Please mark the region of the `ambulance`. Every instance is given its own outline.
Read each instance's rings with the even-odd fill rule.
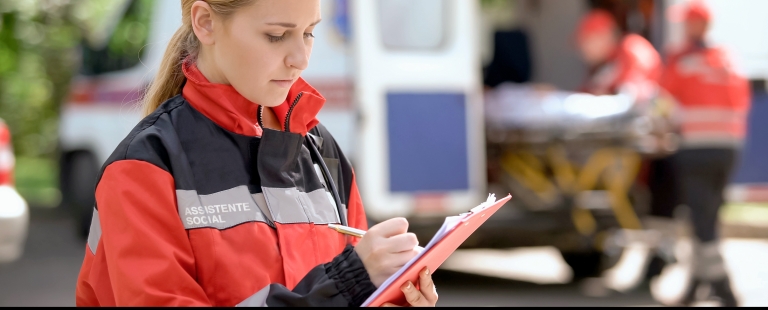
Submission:
[[[574,49],[571,31],[589,8],[635,6],[622,23],[650,40],[660,50],[680,39],[680,26],[665,22],[665,9],[683,0],[643,1],[600,0],[567,1],[555,0],[482,1],[478,0],[389,0],[383,1],[321,0],[323,20],[316,29],[312,61],[302,76],[328,99],[318,118],[329,129],[353,165],[370,224],[398,216],[406,217],[422,243],[426,243],[446,217],[464,212],[482,202],[490,191],[505,196],[508,189],[488,181],[493,169],[487,159],[484,96],[489,73],[483,66],[507,62],[521,74],[518,83],[546,83],[561,89],[576,89],[587,72]],[[69,99],[62,106],[60,128],[60,172],[63,203],[77,219],[79,233],[86,236],[90,224],[95,178],[102,163],[141,118],[138,106],[142,90],[151,82],[169,39],[181,24],[179,0],[115,0],[82,45],[81,71],[73,80]],[[575,230],[569,211],[532,211],[516,204],[523,198],[518,197],[464,244],[468,247],[556,246],[578,274],[591,275],[602,263],[603,254]],[[754,1],[708,0],[718,13],[713,24],[712,39],[743,52],[737,56],[744,61],[749,77],[761,85],[755,101],[766,100],[763,81],[768,73],[768,47],[754,36],[734,36],[744,24],[754,29],[768,29],[768,25],[754,6],[766,6]],[[755,103],[742,167],[734,178],[730,198],[742,201],[768,200],[768,167],[763,159],[768,153],[765,144],[756,143],[768,133],[765,123],[753,120],[768,117],[766,107]],[[497,40],[511,33],[519,40],[514,44],[500,44]]]
[[[399,0],[377,1],[322,0],[323,22],[314,30],[315,40],[310,66],[302,76],[328,100],[318,118],[331,132],[355,168],[359,187],[371,223],[399,216],[437,220],[466,211],[485,200],[483,140],[480,66],[476,30],[479,1],[449,0]],[[79,232],[85,237],[89,228],[96,172],[117,145],[140,119],[138,104],[143,90],[154,76],[168,41],[181,24],[179,0],[123,0],[113,2],[105,11],[102,23],[94,27],[83,42],[80,72],[73,80],[68,101],[63,104],[60,126],[60,180],[63,203],[77,219]]]

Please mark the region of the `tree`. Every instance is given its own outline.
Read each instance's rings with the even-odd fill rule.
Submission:
[[[54,157],[56,148],[58,121],[60,106],[68,94],[70,80],[77,67],[77,48],[87,31],[104,12],[108,8],[119,2],[112,0],[26,0],[22,1],[0,1],[0,118],[4,119],[12,131],[15,150],[18,156],[40,157]]]

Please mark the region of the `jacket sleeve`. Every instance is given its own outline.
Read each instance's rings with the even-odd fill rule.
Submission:
[[[168,172],[147,162],[134,160],[122,160],[110,164],[105,170],[97,187],[96,196],[101,233],[100,247],[106,260],[97,260],[105,263],[109,281],[114,293],[114,303],[118,306],[160,306],[202,306],[211,305],[203,290],[195,280],[195,264],[192,249],[176,208],[175,189],[174,180]],[[91,283],[91,286],[107,285],[104,283]]]
[[[89,287],[111,286],[115,306],[211,306],[210,301],[196,280],[194,255],[185,230],[177,214],[173,178],[165,171],[151,164],[142,161],[124,160],[109,165],[106,169],[96,191],[101,237],[98,245],[105,260],[93,259],[92,264],[104,263],[108,272],[108,278],[95,278],[81,275],[81,278],[90,278]],[[362,263],[351,244],[331,262],[313,268],[292,291],[280,284],[271,284],[239,304],[245,306],[358,306],[375,290]],[[92,294],[87,290],[78,290],[78,300],[87,300],[84,295]],[[110,283],[98,283],[100,279]],[[90,265],[91,270],[100,269]]]
[[[358,307],[376,290],[362,262],[353,249],[359,238],[349,237],[349,244],[340,255],[336,256],[332,262],[316,267],[307,274],[292,291],[279,284],[272,284],[242,302],[237,306],[335,306],[349,306]],[[339,181],[337,187],[343,200],[347,205],[347,217],[349,226],[366,230],[368,225],[360,196],[356,186],[352,166],[328,132],[323,129],[324,144],[322,153],[329,158],[338,157],[340,177],[334,179]]]
[[[347,203],[348,217],[349,226],[364,230],[368,229],[368,223],[361,197],[356,183],[356,179],[354,171],[348,160],[342,156],[341,160],[341,167],[342,173],[345,177],[344,180],[349,180],[347,185],[346,183],[343,188]],[[349,236],[351,244],[356,245],[359,238]]]
[[[372,283],[361,261],[354,250],[354,246],[348,245],[341,254],[335,257],[332,262],[313,268],[298,284],[292,291],[280,284],[271,284],[237,305],[249,307],[260,306],[267,306],[271,307],[280,306],[305,307],[315,306],[334,307],[359,307],[376,289]]]
[[[352,165],[350,161],[345,155],[329,131],[321,124],[320,124],[310,132],[321,137],[323,141],[320,147],[320,151],[334,176],[334,181],[341,197],[343,205],[346,203],[348,226],[364,230],[368,230],[368,223],[360,193],[357,186],[355,173]],[[358,238],[354,237],[348,237],[349,244],[356,245]],[[329,163],[329,158],[333,163]]]

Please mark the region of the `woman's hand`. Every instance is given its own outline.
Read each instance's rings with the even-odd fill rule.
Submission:
[[[394,218],[373,226],[366,233],[356,246],[355,251],[362,261],[365,268],[372,282],[377,288],[392,275],[418,254],[416,248],[418,245],[418,241],[414,233],[407,233],[408,227],[408,223],[406,219],[402,218]]]
[[[438,299],[438,295],[429,270],[425,268],[420,274],[419,285],[419,289],[417,289],[410,281],[401,287],[406,299],[411,306],[418,307],[434,307]],[[384,307],[397,307],[395,304],[387,303],[381,306]]]

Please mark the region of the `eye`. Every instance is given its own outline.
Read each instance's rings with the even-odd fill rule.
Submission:
[[[304,37],[307,38],[315,38],[314,34],[312,33],[304,33]]]
[[[279,42],[284,40],[285,38],[285,34],[278,36],[271,35],[267,34],[267,36],[270,42],[274,43],[275,42]]]

